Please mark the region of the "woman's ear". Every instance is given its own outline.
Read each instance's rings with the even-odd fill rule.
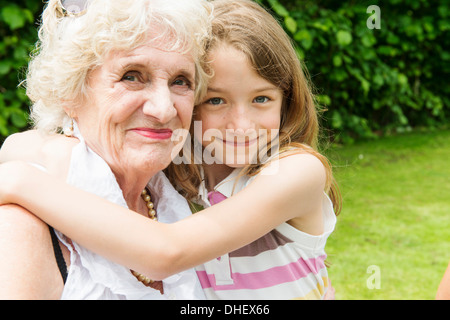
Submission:
[[[74,121],[77,121],[77,115],[76,110],[75,103],[71,102],[64,102],[63,105],[63,110],[64,110],[66,114],[70,119],[66,119],[64,122],[65,122],[63,126],[63,133],[68,137],[73,137],[74,133]]]
[[[78,101],[66,100],[61,102],[63,106],[63,109],[67,115],[67,116],[76,121],[77,119],[77,109],[79,105],[80,105]]]

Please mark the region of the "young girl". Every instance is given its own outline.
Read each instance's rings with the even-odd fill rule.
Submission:
[[[201,140],[203,164],[198,166],[193,156],[186,155],[184,163],[169,166],[166,174],[198,211],[199,206],[206,208],[188,218],[172,224],[158,223],[70,186],[34,168],[16,164],[0,166],[0,178],[6,181],[10,170],[21,170],[13,175],[20,178],[5,184],[0,193],[0,203],[13,202],[23,206],[63,233],[87,248],[156,280],[162,279],[184,269],[196,266],[197,274],[207,297],[214,299],[323,299],[329,288],[327,269],[325,265],[325,244],[336,222],[333,206],[339,211],[339,199],[328,161],[316,151],[318,129],[317,112],[312,94],[289,38],[271,15],[253,1],[247,0],[224,1],[216,0],[214,6],[213,36],[208,49],[208,58],[213,75],[209,84],[207,94],[196,108],[193,119],[201,122],[201,130],[194,130],[191,143]],[[25,187],[34,193],[20,193]],[[39,186],[44,182],[49,186],[44,189]]]

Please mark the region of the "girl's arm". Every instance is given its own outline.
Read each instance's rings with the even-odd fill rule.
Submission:
[[[276,173],[265,175],[263,171],[249,186],[232,197],[214,206],[173,224],[158,223],[101,198],[70,186],[59,180],[22,163],[11,163],[0,166],[0,180],[5,187],[0,187],[0,203],[17,203],[31,211],[42,219],[82,245],[110,259],[157,280],[195,266],[237,249],[259,238],[284,222],[295,218],[298,223],[315,221],[321,225],[322,210],[321,206],[325,181],[325,171],[321,162],[313,156],[306,154],[299,154],[283,158],[279,161]],[[2,180],[9,176],[15,176],[4,184]]]
[[[436,294],[436,299],[439,300],[450,300],[450,261],[446,271],[445,272],[440,284],[438,290]]]

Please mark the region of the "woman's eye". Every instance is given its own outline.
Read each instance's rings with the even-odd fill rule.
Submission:
[[[179,86],[188,86],[190,85],[188,81],[184,79],[180,78],[181,79],[176,79],[173,84]]]
[[[195,90],[195,85],[192,84],[194,83],[184,77],[180,77],[175,79],[172,84],[174,86],[178,89],[187,90]]]
[[[224,100],[221,98],[212,98],[208,100],[207,103],[214,105],[219,105],[224,103]]]
[[[138,80],[138,75],[135,73],[134,73],[131,72],[127,73],[123,76],[121,80],[123,81],[127,81],[134,82]]]
[[[264,103],[270,100],[269,99],[269,98],[265,96],[259,96],[255,98],[254,101],[256,103]]]

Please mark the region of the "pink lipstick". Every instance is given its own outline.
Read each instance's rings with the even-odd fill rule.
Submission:
[[[144,137],[159,140],[164,140],[169,139],[171,138],[173,133],[171,129],[161,129],[141,128],[135,128],[130,131],[132,131]]]

